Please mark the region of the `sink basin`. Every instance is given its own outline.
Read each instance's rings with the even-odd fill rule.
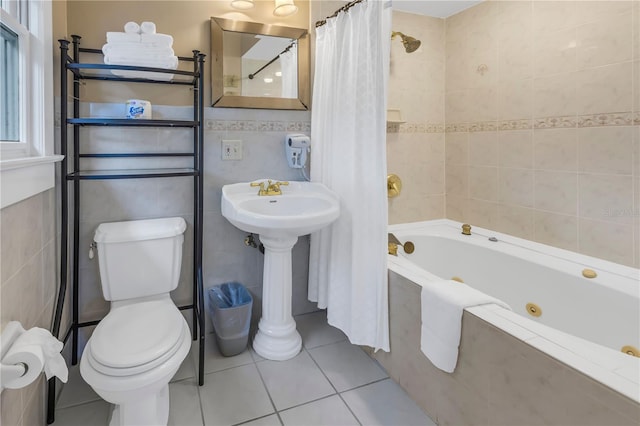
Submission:
[[[339,201],[336,194],[320,183],[304,182],[290,182],[288,186],[281,186],[282,195],[264,196],[257,195],[258,189],[248,182],[225,185],[222,189],[222,215],[235,226],[243,231],[255,233],[264,236],[283,236],[296,237],[314,232],[326,226],[335,220],[339,215]]]
[[[262,357],[271,360],[286,360],[294,357],[301,351],[302,341],[291,313],[292,275],[291,251],[299,236],[319,230],[337,219],[340,213],[339,200],[336,194],[320,183],[302,182],[291,182],[286,186],[281,187],[282,194],[259,196],[258,189],[247,182],[222,186],[221,212],[223,216],[236,227],[244,231],[258,234],[264,246],[264,264],[262,296],[262,316],[258,325],[258,330],[253,340],[253,349]]]

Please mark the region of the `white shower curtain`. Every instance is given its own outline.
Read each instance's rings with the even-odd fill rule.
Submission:
[[[298,88],[297,83],[298,79],[297,72],[297,44],[290,49],[280,55],[282,88],[281,95],[282,98],[298,98]]]
[[[358,4],[316,29],[316,52],[311,131],[312,147],[311,180],[323,183],[337,193],[341,200],[341,215],[331,226],[311,235],[309,278],[309,299],[318,303],[319,308],[327,308],[328,322],[344,331],[352,343],[389,351],[388,324],[387,255],[386,133],[386,103],[391,25],[391,3],[387,1],[368,0]]]

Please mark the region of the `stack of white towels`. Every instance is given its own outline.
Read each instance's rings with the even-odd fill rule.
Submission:
[[[124,27],[124,32],[106,32],[107,42],[102,49],[104,56],[104,64],[121,65],[174,69],[178,68],[178,59],[172,48],[173,39],[170,35],[156,33],[156,25],[152,22],[143,22],[139,25],[135,22],[128,22]],[[171,80],[174,75],[170,73],[148,72],[121,70],[110,70],[115,75],[130,78],[141,78],[165,81]]]

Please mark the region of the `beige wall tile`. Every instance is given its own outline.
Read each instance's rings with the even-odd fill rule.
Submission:
[[[576,173],[541,170],[535,170],[535,201],[534,206],[536,209],[571,215],[577,215],[577,183],[578,177]]]
[[[630,266],[634,266],[633,229],[632,225],[618,223],[604,222],[585,219],[579,219],[579,228],[580,239],[578,251],[581,253]]]
[[[575,73],[564,73],[551,76],[538,78],[534,79],[534,100],[533,117],[568,116],[575,115],[577,110],[576,97],[577,90]]]
[[[3,283],[12,276],[41,249],[43,234],[43,220],[42,216],[43,206],[42,195],[38,194],[18,203],[12,205],[0,210],[0,226],[3,232],[0,247],[0,254],[2,261],[2,266],[0,270],[0,281]]]
[[[633,22],[634,22],[633,29],[633,58],[637,60],[640,59],[640,25],[637,24],[640,23],[640,3],[633,1],[633,17],[634,15]]]
[[[574,72],[576,69],[576,30],[573,26],[556,31],[547,33],[543,33],[534,39],[534,77],[542,77],[557,74]]]
[[[582,218],[587,218],[605,221],[614,221],[629,224],[631,221],[630,213],[633,207],[633,182],[631,176],[596,174],[591,174],[581,173],[578,177],[578,215]]]
[[[628,13],[609,16],[577,27],[576,33],[577,37],[577,68],[582,69],[595,67],[620,62],[627,61],[632,58],[632,15]]]
[[[499,143],[498,150],[498,164],[500,167],[521,168],[533,168],[533,130],[518,130],[516,131],[502,131],[498,133],[498,139]]]
[[[498,204],[496,203],[480,200],[473,199],[469,198],[467,206],[467,220],[470,224],[489,229],[496,229],[496,225],[498,216]]]
[[[570,1],[564,1],[559,0],[555,1],[533,1],[533,20],[534,30],[536,35],[546,33],[573,26],[576,24],[576,14],[577,6],[576,2]]]
[[[640,80],[640,60],[636,60],[633,64],[633,82],[635,82],[633,85],[633,100],[632,98],[633,106],[633,110],[637,112],[640,111],[640,84],[636,83]],[[638,44],[640,44],[640,36],[638,39]],[[636,25],[640,27],[640,22]]]
[[[465,222],[467,220],[468,214],[467,210],[468,198],[460,196],[450,195],[447,192],[446,201],[446,218],[457,221],[461,222]]]
[[[448,91],[445,95],[445,119],[447,123],[453,123],[468,122],[471,118],[470,114],[469,97],[468,91],[465,88],[464,90]]]
[[[498,162],[498,141],[497,132],[470,132],[468,137],[469,151],[469,164],[479,166],[497,166]]]
[[[468,144],[468,132],[460,132],[456,133],[446,133],[446,145],[445,149],[446,153],[446,164],[468,164],[469,147]]]
[[[467,93],[469,105],[468,106],[469,121],[475,122],[492,121],[496,121],[498,117],[498,95],[496,87],[483,87],[481,88],[477,88],[469,89]]]
[[[632,5],[633,1],[625,0],[593,0],[576,1],[576,16],[575,23],[578,25],[601,20],[612,16],[624,14],[631,15],[632,11]]]
[[[534,236],[534,210],[527,208],[500,204],[498,208],[498,226],[497,231],[509,234],[518,237],[530,240],[533,240]]]
[[[497,201],[498,167],[472,166],[469,169],[469,196],[471,198],[494,202]]]
[[[633,127],[600,127],[598,128],[582,128],[577,130],[579,161],[579,171],[597,173],[622,174],[631,174],[633,163]]]
[[[635,126],[632,130],[634,150],[633,157],[633,176],[640,176],[640,126]]]
[[[575,81],[580,89],[577,93],[576,106],[578,115],[612,112],[624,112],[632,110],[632,68],[632,62],[624,62],[596,68],[582,70],[577,72],[575,76]]]
[[[526,119],[532,117],[533,105],[533,79],[525,79],[527,80],[504,81],[498,86],[499,98],[499,105],[498,116],[499,120]]]
[[[577,170],[577,133],[576,129],[536,129],[534,132],[534,168],[539,169],[573,171]]]
[[[456,165],[447,165],[445,169],[446,177],[445,176],[446,187],[445,185],[447,195],[460,196],[468,197],[468,169],[466,166]]]
[[[577,251],[578,245],[578,222],[577,217],[540,211],[534,211],[534,223],[535,241],[568,250]]]
[[[513,169],[501,168],[499,174],[499,201],[503,203],[525,207],[533,207],[533,171],[529,169]]]

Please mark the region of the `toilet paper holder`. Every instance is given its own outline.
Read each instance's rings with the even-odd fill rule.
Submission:
[[[23,363],[11,364],[5,364],[4,362],[0,362],[0,393],[6,388],[6,384],[23,376],[27,373],[28,369],[27,365]],[[5,355],[18,337],[25,331],[19,322],[15,321],[11,321],[6,326],[1,336],[0,341],[1,355],[0,359],[3,360]]]

